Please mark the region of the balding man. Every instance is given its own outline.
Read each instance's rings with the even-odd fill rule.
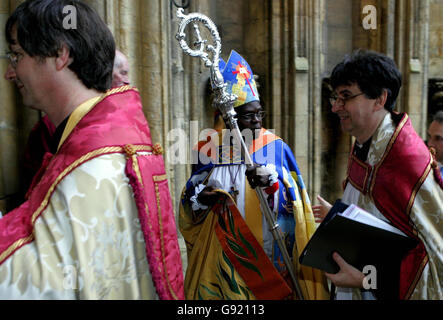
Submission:
[[[126,56],[120,51],[116,49],[112,79],[112,88],[120,87],[121,86],[130,84],[129,77],[129,63]]]

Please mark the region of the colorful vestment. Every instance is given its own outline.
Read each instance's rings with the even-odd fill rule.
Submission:
[[[373,135],[366,162],[358,160],[352,151],[349,162],[347,182],[343,201],[349,204],[353,203],[378,217],[392,224],[409,236],[417,240],[417,246],[406,254],[402,260],[398,279],[391,280],[399,283],[398,298],[403,299],[443,299],[443,242],[442,238],[443,230],[443,191],[437,179],[438,170],[428,149],[414,130],[410,120],[406,114],[388,114]]]
[[[245,165],[238,153],[225,144],[216,142],[217,138],[199,146],[198,164],[193,167],[192,176],[188,181],[182,195],[180,213],[180,229],[186,242],[188,253],[188,266],[185,281],[185,291],[187,299],[280,299],[293,298],[294,294],[284,279],[287,273],[279,248],[271,236],[266,222],[261,212],[258,198],[245,179]],[[263,128],[259,136],[253,143],[249,151],[254,162],[263,165],[272,167],[278,174],[278,190],[266,198],[283,232],[286,245],[296,268],[301,288],[306,299],[324,299],[328,296],[326,283],[321,271],[298,265],[298,257],[315,229],[315,225],[309,198],[293,154],[289,147],[278,137]],[[203,185],[211,185],[218,188],[219,198],[214,207],[203,210],[195,210],[193,199]],[[239,195],[229,191],[234,187],[239,190]]]
[[[140,97],[136,88],[121,87],[83,103],[70,116],[56,154],[52,156],[46,153],[45,168],[39,171],[26,202],[0,219],[0,299],[184,299],[182,267],[177,238],[175,222],[161,150],[152,144],[148,125],[143,113]]]

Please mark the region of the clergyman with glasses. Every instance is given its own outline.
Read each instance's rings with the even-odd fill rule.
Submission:
[[[261,126],[265,113],[262,108],[252,70],[243,57],[233,50],[227,63],[220,61],[220,68],[228,91],[238,96],[234,104],[240,130],[248,147],[254,165],[247,170],[239,148],[233,140],[229,130],[223,130],[198,146],[198,163],[193,166],[192,174],[183,191],[180,210],[179,225],[187,245],[188,265],[185,280],[185,292],[187,299],[284,299],[294,297],[287,278],[287,271],[280,251],[273,238],[266,220],[260,209],[260,202],[253,188],[263,188],[270,206],[284,234],[287,248],[296,266],[299,254],[315,228],[310,201],[293,153],[281,138]],[[328,297],[326,279],[320,271],[305,267],[297,269],[305,299],[323,299]]]
[[[350,265],[337,253],[332,254],[340,269],[338,274],[325,274],[338,288],[334,294],[336,299],[443,299],[443,261],[442,249],[443,219],[443,192],[436,178],[439,172],[435,160],[421,138],[415,131],[407,114],[394,112],[395,103],[401,87],[401,75],[392,59],[382,54],[370,51],[358,50],[348,56],[333,69],[330,81],[333,91],[331,98],[332,112],[339,116],[342,129],[357,139],[349,156],[348,169],[342,201],[347,204],[354,204],[401,230],[408,236],[417,240],[417,246],[406,253],[399,263],[400,267],[396,267],[387,274],[388,262],[385,263],[383,270],[377,270],[378,285],[376,289],[363,290],[364,273]],[[330,204],[320,199],[321,204],[313,206],[317,221],[321,220],[330,208]]]
[[[5,78],[15,84],[22,97],[24,105],[44,112],[61,134],[58,139],[56,152],[46,158],[36,176],[27,201],[0,219],[0,299],[88,299],[92,300],[139,299],[184,299],[183,274],[176,227],[161,148],[153,144],[138,90],[128,86],[111,89],[113,65],[115,54],[115,40],[110,30],[95,10],[82,0],[28,0],[21,3],[8,18],[5,28],[6,41],[13,55]],[[76,7],[77,30],[65,29],[63,25],[63,12],[67,5]]]

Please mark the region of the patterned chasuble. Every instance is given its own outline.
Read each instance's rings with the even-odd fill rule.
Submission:
[[[125,86],[110,91],[98,98],[81,105],[71,114],[56,154],[46,154],[42,167],[34,179],[26,202],[0,219],[0,299],[156,299],[184,299],[182,266],[175,222],[161,150],[152,145],[148,124],[143,114],[141,100],[137,89]]]
[[[266,255],[261,242],[251,231],[248,218],[243,219],[231,195],[226,191],[218,190],[219,196],[217,203],[211,208],[199,212],[192,209],[191,199],[195,194],[196,187],[201,184],[205,184],[218,167],[243,163],[240,158],[226,161],[226,147],[209,139],[207,143],[200,143],[195,155],[199,161],[193,168],[193,172],[182,194],[179,222],[179,226],[186,242],[188,255],[188,267],[185,279],[185,295],[189,299],[292,299],[294,295],[289,285],[288,276],[280,251],[276,243],[272,243],[271,257]],[[315,229],[315,225],[309,198],[293,154],[288,146],[278,137],[263,128],[250,149],[250,153],[254,162],[263,165],[272,165],[278,173],[279,188],[275,195],[268,195],[268,203],[275,213],[279,224],[283,232],[286,245],[296,268],[299,281],[306,299],[324,299],[328,297],[326,282],[321,271],[298,265],[298,257]],[[248,186],[244,186],[239,192],[247,192]],[[262,217],[259,209],[254,212]],[[245,207],[246,212],[249,205],[246,200]],[[259,202],[251,205],[259,208]]]
[[[367,159],[364,163],[351,154],[348,165],[348,174],[345,182],[346,190],[343,199],[349,203],[353,203],[378,217],[386,220],[412,238],[417,240],[417,246],[405,254],[401,261],[398,282],[398,299],[434,299],[439,300],[443,299],[443,251],[443,189],[436,162],[421,138],[414,130],[408,115],[404,113],[394,113],[386,115],[373,136]],[[354,196],[347,198],[347,194],[351,194],[352,189]]]

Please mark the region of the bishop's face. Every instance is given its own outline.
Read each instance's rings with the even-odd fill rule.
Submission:
[[[247,129],[251,130],[253,138],[257,138],[257,130],[261,130],[264,113],[259,101],[252,101],[234,109],[237,113],[238,124],[240,131]]]

